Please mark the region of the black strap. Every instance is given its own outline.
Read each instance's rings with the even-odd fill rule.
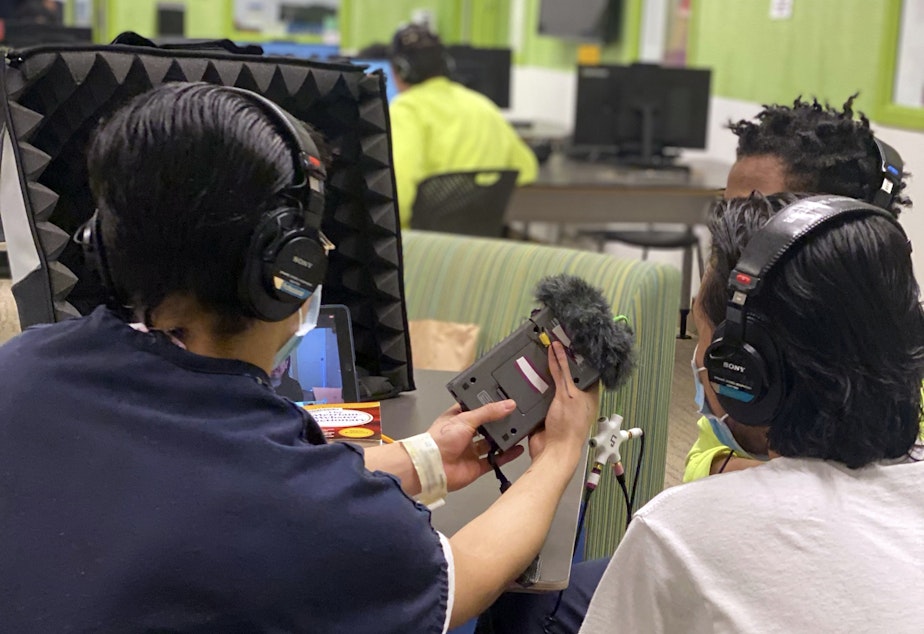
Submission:
[[[213,40],[205,39],[161,40],[153,40],[130,31],[119,34],[111,43],[114,44],[170,50],[183,50],[190,51],[203,50],[224,52],[234,54],[263,56],[263,49],[259,45],[251,44],[239,45],[229,39],[217,39]]]
[[[904,231],[892,215],[879,207],[847,197],[826,195],[805,198],[790,205],[770,219],[764,227],[755,234],[745,249],[735,269],[730,273],[729,286],[737,290],[754,294],[759,288],[761,281],[776,263],[792,246],[821,225],[841,216],[876,215],[889,219],[904,236]]]

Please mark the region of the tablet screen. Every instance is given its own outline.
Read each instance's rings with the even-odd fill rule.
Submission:
[[[359,401],[355,370],[355,356],[348,307],[340,305],[323,305],[320,310],[317,327],[305,336],[293,354],[271,374],[271,382],[278,394],[296,402],[311,403],[338,403]]]

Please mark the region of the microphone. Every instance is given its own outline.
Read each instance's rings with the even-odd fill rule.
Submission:
[[[589,440],[590,448],[595,449],[594,458],[594,466],[585,484],[586,488],[592,490],[599,484],[602,470],[610,461],[614,461],[614,475],[618,478],[623,477],[625,472],[621,460],[620,445],[630,439],[639,437],[643,435],[643,430],[639,428],[632,428],[628,430],[622,430],[623,417],[614,413],[610,418],[602,417],[597,421],[598,433]]]
[[[548,365],[548,348],[554,340],[563,344],[567,354],[569,368],[563,368],[578,389],[586,389],[600,380],[607,389],[615,389],[627,380],[635,366],[634,334],[625,316],[614,318],[607,301],[600,290],[575,276],[559,275],[545,278],[537,286],[535,295],[541,306],[533,311],[527,321],[468,368],[450,381],[446,387],[464,409],[474,409],[490,402],[511,398],[516,402],[516,409],[506,418],[483,425],[480,430],[496,451],[503,451],[517,444],[543,422],[556,389]]]
[[[565,347],[575,354],[586,358],[589,365],[596,370],[603,385],[608,389],[615,389],[625,383],[635,366],[634,335],[624,315],[614,318],[607,302],[601,291],[577,276],[559,275],[545,278],[538,283],[535,293],[537,300],[549,308],[554,316],[560,320],[563,333],[556,333]]]

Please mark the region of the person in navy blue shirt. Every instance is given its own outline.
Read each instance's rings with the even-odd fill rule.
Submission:
[[[463,487],[489,470],[482,445],[473,441],[478,425],[508,415],[514,404],[500,401],[471,412],[450,409],[421,437],[364,451],[350,444],[326,444],[319,427],[306,412],[272,391],[269,374],[316,315],[320,286],[289,315],[277,320],[257,318],[240,293],[246,253],[261,220],[293,201],[293,184],[304,180],[293,139],[264,106],[240,91],[204,84],[168,83],[128,102],[95,132],[87,160],[109,286],[128,308],[123,313],[102,306],[86,317],[29,329],[0,349],[0,632],[442,632],[481,613],[533,559],[547,533],[557,503],[576,466],[596,410],[596,393],[577,391],[557,369],[566,359],[560,345],[549,349],[557,393],[543,429],[531,438],[532,467],[490,508],[449,539],[431,528],[429,510],[419,501]]]

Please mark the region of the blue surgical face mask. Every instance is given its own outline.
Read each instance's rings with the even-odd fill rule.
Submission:
[[[730,448],[739,456],[749,458],[754,457],[743,449],[735,438],[727,424],[728,413],[720,417],[714,413],[705,397],[704,386],[699,377],[699,373],[706,371],[706,367],[697,367],[694,354],[691,364],[695,387],[695,400],[699,413],[709,421],[713,432],[720,443]]]
[[[308,305],[306,311],[304,303],[299,309],[299,314],[301,318],[301,322],[296,332],[283,345],[275,355],[273,363],[273,368],[278,368],[299,344],[304,337],[307,334],[316,327],[319,315],[321,303],[321,292],[322,288],[319,284],[307,301]],[[301,313],[305,310],[304,315]]]

